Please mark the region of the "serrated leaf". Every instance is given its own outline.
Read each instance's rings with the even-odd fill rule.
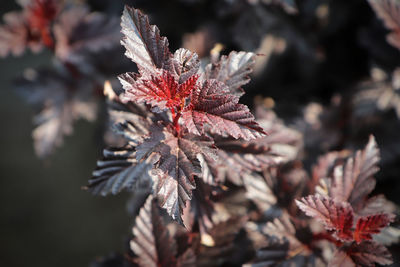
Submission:
[[[377,14],[378,17],[383,20],[384,24],[388,29],[392,31],[391,33],[387,35],[387,41],[392,45],[399,49],[400,49],[400,37],[399,33],[400,29],[400,5],[399,1],[395,0],[368,0],[371,6]]]
[[[202,155],[208,157],[213,153],[210,147],[213,143],[208,139],[199,137],[189,134],[188,135],[176,136],[171,128],[162,128],[159,126],[150,131],[150,136],[141,144],[137,148],[137,160],[140,162],[148,157],[154,152],[160,154],[160,158],[155,164],[155,176],[157,176],[157,181],[155,185],[155,192],[160,200],[160,206],[167,210],[168,214],[172,216],[178,222],[182,223],[181,215],[186,202],[192,198],[192,190],[196,187],[194,179],[194,175],[201,175],[201,167],[197,155]]]
[[[365,266],[374,267],[376,263],[382,265],[388,265],[393,263],[392,257],[390,253],[387,248],[380,244],[372,241],[365,241],[360,244],[353,243],[349,247],[344,247],[339,250],[334,254],[333,261],[329,266],[334,267],[339,266],[339,265],[336,265],[339,259],[344,259],[338,262],[350,264],[349,266]],[[350,265],[351,264],[349,259],[350,257],[354,265]],[[341,267],[345,265],[340,265]]]
[[[125,6],[122,17],[121,25],[124,36],[121,43],[126,49],[125,55],[138,65],[140,73],[146,72],[147,73],[154,73],[156,69],[161,69],[166,67],[171,56],[168,46],[168,42],[167,38],[161,36],[158,28],[154,25],[150,25],[147,15],[144,15],[140,10]]]
[[[183,123],[192,134],[202,135],[207,128],[213,133],[221,135],[230,135],[236,138],[241,138],[248,140],[263,136],[265,133],[261,127],[255,122],[254,117],[246,106],[238,103],[239,98],[235,96],[226,93],[228,89],[223,83],[215,80],[207,80],[198,88],[192,92],[191,101],[190,105],[183,111],[182,116]]]
[[[155,154],[150,157],[145,161],[140,163],[136,162],[136,154],[133,148],[128,146],[125,149],[113,150],[108,149],[103,151],[104,159],[97,162],[97,167],[92,176],[86,189],[96,195],[100,195],[105,196],[109,194],[116,194],[125,189],[147,191],[150,193],[153,181],[150,173],[153,168],[154,162],[158,160],[159,156]]]
[[[207,65],[205,71],[205,75],[206,79],[214,79],[224,83],[228,88],[229,92],[234,95],[239,96],[243,95],[244,93],[243,89],[240,88],[251,80],[248,76],[253,70],[255,63],[255,59],[256,55],[254,53],[241,51],[241,52],[232,51],[228,56],[222,56],[218,62],[211,63]]]
[[[310,195],[301,199],[301,201],[295,200],[298,207],[307,215],[314,218],[318,221],[322,222],[327,230],[334,230],[337,238],[344,241],[348,241],[352,240],[352,233],[351,229],[353,225],[353,210],[349,203],[343,202],[339,202],[331,198],[319,195]]]
[[[357,220],[356,227],[353,236],[354,240],[358,243],[359,243],[363,240],[372,240],[372,234],[376,234],[380,233],[381,229],[387,226],[392,220],[391,216],[390,216],[386,214],[379,214],[375,215],[372,215],[361,217]]]
[[[180,84],[171,73],[167,71],[163,71],[159,76],[152,76],[151,78],[143,77],[136,80],[136,73],[128,73],[120,75],[119,79],[125,90],[124,99],[138,103],[145,103],[149,104],[153,107],[156,107],[160,110],[175,108],[182,109],[185,103],[185,100],[196,87],[198,76],[191,76],[184,82]]]
[[[149,196],[144,206],[140,211],[138,216],[136,217],[135,224],[132,231],[135,238],[129,243],[132,250],[137,256],[136,260],[139,265],[145,267],[149,266],[154,267],[162,266],[171,267],[176,266],[177,262],[175,257],[176,251],[176,245],[174,240],[170,237],[159,213],[158,207],[152,196]]]
[[[214,225],[212,218],[214,211],[214,204],[210,198],[212,194],[211,187],[206,185],[200,178],[196,178],[196,188],[193,192],[193,197],[186,207],[184,211],[183,218],[184,224],[187,230],[191,232],[194,226],[198,224],[200,234],[202,235],[208,232]]]
[[[233,171],[241,173],[245,171],[261,171],[269,167],[284,163],[295,158],[299,151],[301,143],[301,135],[300,133],[285,126],[276,116],[273,112],[261,111],[257,113],[257,121],[262,128],[268,133],[268,135],[254,140],[246,141],[229,138],[214,137],[215,142],[218,149],[219,156],[229,167],[227,171],[228,175]]]
[[[331,188],[329,188],[329,195],[334,198],[340,201],[347,201],[357,210],[359,205],[363,202],[365,197],[374,189],[376,181],[373,176],[379,169],[377,165],[380,159],[378,147],[373,136],[371,135],[368,143],[364,150],[356,152],[356,155],[352,158],[348,159],[344,166],[337,166],[334,170],[334,174]]]
[[[173,62],[173,68],[174,72],[179,79],[178,80],[179,84],[183,83],[186,81],[198,72],[200,65],[200,61],[197,54],[186,49],[182,48],[180,48],[174,53]]]

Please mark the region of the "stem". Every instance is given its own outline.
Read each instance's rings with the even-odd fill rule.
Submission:
[[[172,108],[171,110],[173,118],[173,125],[175,128],[179,136],[180,132],[180,126],[178,122],[178,121],[181,116],[181,113],[179,109],[177,113],[175,113],[175,112]]]

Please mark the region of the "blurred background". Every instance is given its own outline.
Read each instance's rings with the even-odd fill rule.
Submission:
[[[342,149],[359,149],[365,144],[369,134],[374,134],[382,154],[381,168],[375,193],[384,193],[389,200],[399,204],[400,144],[400,72],[396,70],[400,65],[400,51],[387,42],[386,36],[389,32],[370,6],[367,0],[304,0],[300,1],[246,0],[139,0],[135,1],[109,0],[90,0],[86,1],[63,1],[70,5],[86,4],[91,11],[102,12],[105,16],[119,19],[124,3],[140,8],[150,15],[151,23],[158,25],[163,36],[168,36],[171,52],[182,46],[197,52],[207,62],[212,47],[225,54],[232,50],[254,51],[260,54],[252,77],[254,82],[245,87],[247,94],[240,100],[251,107],[255,101],[261,101],[276,112],[286,124],[304,133],[304,148],[303,163],[308,170],[319,156],[328,151]],[[44,49],[38,54],[27,50],[20,56],[9,55],[0,59],[0,177],[1,216],[0,221],[1,248],[0,266],[86,266],[97,257],[116,251],[123,251],[132,222],[126,208],[127,193],[108,197],[95,197],[81,189],[89,179],[104,146],[103,136],[106,123],[104,98],[96,97],[97,119],[90,121],[78,118],[73,124],[73,133],[65,137],[63,144],[44,157],[38,157],[35,153],[32,137],[34,126],[33,119],[39,111],[16,89],[15,80],[29,75],[31,69],[54,68],[53,52]],[[115,79],[121,68],[134,71],[135,67],[125,63],[109,72],[99,67],[103,71],[98,85],[102,86],[103,77],[114,78],[113,85],[119,86]],[[0,14],[23,9],[14,0],[1,0]],[[119,51],[118,56],[103,61],[110,65],[124,61],[123,52]],[[85,76],[94,77],[93,70],[85,68]],[[76,59],[83,67],[87,62],[85,53],[85,60]]]

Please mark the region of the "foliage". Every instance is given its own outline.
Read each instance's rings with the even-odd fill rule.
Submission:
[[[89,6],[54,0],[20,1],[21,11],[7,13],[0,29],[0,56],[21,56],[26,50],[36,54],[46,49],[52,60],[52,65],[37,70],[29,69],[15,81],[17,91],[39,110],[34,119],[33,135],[35,152],[42,158],[48,156],[63,143],[63,138],[73,132],[73,122],[82,118],[93,122],[98,114],[99,99],[106,101],[108,123],[104,139],[106,147],[85,189],[95,195],[105,196],[128,192],[131,196],[128,205],[133,224],[128,249],[123,255],[115,254],[94,262],[92,266],[368,266],[393,264],[396,251],[391,245],[400,242],[400,233],[396,219],[398,208],[382,194],[381,180],[398,174],[399,140],[400,97],[399,48],[399,0],[368,0],[343,3],[337,1],[243,0],[172,0],[170,6],[162,2],[137,1],[168,34],[168,40],[141,9],[125,6],[119,28],[117,19],[104,13],[89,11]],[[336,49],[337,37],[351,22],[364,29],[339,38],[357,40],[357,49]],[[350,15],[359,9],[371,17],[356,20]],[[349,61],[350,57],[365,69],[360,70]],[[185,23],[172,14],[186,14]],[[352,152],[363,144],[369,134],[368,141],[363,149]]]

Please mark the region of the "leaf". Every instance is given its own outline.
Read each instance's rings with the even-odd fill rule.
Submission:
[[[196,256],[194,252],[191,248],[188,248],[178,259],[177,263],[177,267],[189,267],[196,266]]]
[[[176,266],[176,260],[175,256],[176,252],[176,247],[175,240],[170,237],[159,213],[158,207],[152,196],[149,196],[144,206],[140,211],[138,216],[136,217],[135,224],[132,231],[135,238],[129,243],[132,250],[137,256],[136,260],[139,266],[152,266],[156,267],[161,266]]]
[[[284,243],[287,242],[288,244],[289,251],[297,251],[297,253],[303,250],[303,245],[296,236],[296,229],[294,225],[290,219],[288,213],[282,213],[281,217],[275,218],[272,222],[268,222],[261,230],[262,233],[270,237],[278,238],[279,241]]]
[[[255,174],[250,175],[246,175],[243,180],[246,190],[246,194],[247,198],[253,201],[257,206],[260,211],[264,212],[268,210],[277,203],[277,199],[268,185],[262,176]]]
[[[155,154],[150,157],[144,162],[138,163],[136,160],[136,154],[133,148],[128,146],[124,149],[114,150],[105,149],[103,153],[104,159],[97,162],[97,167],[93,174],[86,189],[96,195],[100,195],[105,196],[109,194],[116,194],[125,189],[128,189],[134,191],[138,190],[145,191],[147,190],[150,194],[152,183],[152,177],[150,173],[153,168],[154,162],[158,160],[159,156]]]
[[[400,49],[400,5],[397,0],[368,0],[371,6],[374,10],[379,18],[383,20],[384,24],[388,29],[392,31],[391,33],[387,35],[387,41],[393,46]]]
[[[328,267],[338,267],[342,266],[347,267],[356,267],[356,265],[348,254],[342,250],[336,250],[331,260],[328,264]]]
[[[206,128],[210,128],[211,132],[216,134],[223,135],[229,134],[235,138],[241,138],[248,140],[263,136],[265,133],[263,130],[255,121],[247,106],[238,103],[239,98],[235,96],[226,93],[228,89],[224,84],[215,80],[207,80],[198,88],[192,92],[191,101],[190,105],[183,111],[182,116],[183,123],[191,133],[199,135],[204,134]]]
[[[317,221],[322,222],[327,230],[334,230],[337,238],[344,241],[352,241],[352,233],[351,229],[353,225],[353,210],[349,203],[343,202],[339,202],[331,198],[319,195],[310,195],[301,199],[301,201],[295,200],[298,207],[307,215],[316,219]]]
[[[90,89],[92,89],[92,83],[86,79],[75,80],[63,69],[56,69],[54,70],[41,70],[37,72],[34,71],[30,74],[15,81],[18,92],[29,102],[37,106],[42,111],[34,117],[34,123],[36,126],[32,134],[34,141],[35,152],[38,156],[43,158],[50,155],[56,147],[62,146],[64,136],[72,134],[73,130],[73,122],[81,118],[92,121],[96,118],[96,104],[92,96]],[[72,88],[78,88],[81,90],[72,90]]]
[[[393,218],[386,214],[377,214],[379,215],[374,215],[366,216],[359,218],[356,224],[356,227],[353,236],[354,240],[358,243],[359,243],[363,240],[372,240],[372,234],[376,234],[380,233],[381,229],[385,227],[391,222]]]
[[[183,83],[193,76],[198,72],[200,65],[200,61],[197,54],[186,49],[182,48],[180,48],[174,53],[173,62],[173,67],[174,71],[179,78],[178,80],[179,84]]]
[[[163,71],[161,75],[150,78],[144,77],[135,81],[136,73],[127,73],[119,76],[120,81],[126,91],[125,92],[124,99],[138,103],[145,103],[149,104],[153,107],[157,107],[160,110],[175,108],[182,109],[185,103],[185,99],[189,96],[196,86],[198,76],[192,76],[183,83],[179,84],[171,74],[167,71]]]
[[[289,161],[295,158],[299,151],[301,146],[302,140],[300,133],[285,126],[276,116],[272,111],[268,111],[262,112],[257,109],[257,121],[264,130],[268,132],[268,136],[263,137],[248,141],[240,140],[236,140],[231,137],[224,138],[219,136],[212,136],[215,142],[217,148],[218,162],[207,162],[209,181],[215,181],[222,182],[227,179],[237,185],[243,185],[243,176],[255,171],[260,172],[271,166],[275,166]]]
[[[186,202],[192,198],[192,191],[196,186],[193,176],[201,174],[201,167],[198,159],[198,155],[202,155],[206,157],[213,157],[213,152],[211,148],[212,142],[208,139],[195,136],[190,134],[180,136],[176,136],[171,128],[162,128],[158,126],[150,130],[150,136],[141,144],[137,147],[137,160],[140,162],[146,159],[154,152],[160,154],[160,158],[155,164],[155,171],[154,175],[157,176],[155,187],[155,192],[160,201],[160,206],[165,209],[172,218],[182,223],[181,215]]]
[[[155,73],[156,69],[161,69],[167,66],[168,63],[171,56],[168,46],[168,41],[166,37],[161,37],[159,30],[155,25],[150,25],[147,16],[137,9],[132,8],[125,6],[122,17],[121,25],[124,36],[121,43],[126,49],[125,55],[137,64],[140,73],[146,72],[147,73]]]
[[[387,200],[384,195],[378,195],[367,199],[364,204],[365,205],[356,212],[360,216],[365,216],[378,214],[383,213],[393,216],[396,210],[396,205]]]
[[[14,56],[20,56],[25,50],[30,43],[32,51],[37,52],[42,48],[41,44],[38,41],[34,42],[35,41],[30,42],[28,37],[29,35],[29,30],[25,23],[25,19],[20,17],[25,16],[20,12],[9,12],[4,15],[3,19],[5,23],[4,25],[0,25],[0,56],[5,58],[8,54],[12,54]]]
[[[248,76],[253,70],[255,63],[255,59],[256,55],[254,53],[241,51],[241,52],[232,51],[228,56],[222,56],[218,62],[207,64],[205,71],[205,75],[206,79],[214,79],[224,83],[228,88],[229,92],[233,95],[240,96],[244,94],[244,90],[240,88],[251,80]]]
[[[259,223],[257,232],[262,233],[267,238],[259,244],[256,244],[256,252],[255,257],[251,262],[242,266],[250,267],[273,266],[323,266],[321,261],[316,256],[309,252],[307,245],[304,245],[297,237],[296,232],[296,228],[289,218],[288,213],[283,213],[280,218],[278,217],[271,222],[267,222],[266,227]],[[251,227],[251,223],[247,225]]]
[[[186,228],[189,232],[192,232],[194,227],[198,226],[200,234],[202,235],[208,232],[214,225],[212,218],[214,211],[214,204],[211,200],[212,191],[211,187],[207,186],[203,181],[196,177],[196,188],[193,192],[193,197],[184,210],[183,221]]]
[[[397,227],[392,226],[388,226],[388,227],[383,228],[379,234],[374,235],[373,240],[383,245],[388,246],[398,243],[400,240],[400,229]]]
[[[287,254],[289,250],[289,245],[287,241],[283,242],[280,241],[276,238],[269,238],[267,246],[256,251],[255,258],[251,263],[247,263],[242,266],[244,267],[248,267],[269,266],[273,266],[280,262],[284,261],[287,257]]]
[[[330,196],[340,201],[347,201],[357,210],[359,206],[367,195],[374,189],[376,181],[373,176],[379,169],[377,165],[380,159],[378,147],[373,136],[371,135],[368,143],[364,150],[356,152],[356,155],[352,158],[348,159],[344,166],[337,166],[334,170],[334,175],[332,185],[328,192]]]
[[[89,13],[88,8],[79,6],[70,8],[62,12],[53,28],[54,34],[56,41],[55,52],[57,57],[64,61],[72,62],[77,65],[85,64],[85,56],[90,53],[94,53],[98,55],[101,51],[118,46],[121,35],[118,31],[119,28],[118,19],[114,17],[110,17],[98,12]]]
[[[387,248],[380,244],[372,241],[365,241],[360,244],[352,243],[349,247],[344,247],[340,250],[334,254],[333,263],[328,266],[347,266],[345,265],[333,265],[340,259],[344,260],[339,262],[344,263],[345,262],[349,264],[348,266],[370,266],[372,267],[375,266],[375,263],[382,265],[388,265],[393,263],[391,255]],[[351,265],[348,257],[350,257],[354,265]],[[346,258],[343,253],[347,254]]]
[[[240,231],[243,227],[247,219],[246,217],[231,217],[228,219],[215,224],[209,231],[207,236],[202,236],[200,246],[198,250],[196,266],[202,266],[206,267],[213,266],[232,266],[237,263],[235,259],[245,252],[243,248],[240,247],[238,242],[235,242]]]
[[[318,160],[317,164],[313,166],[312,170],[312,174],[313,180],[316,183],[321,179],[334,176],[333,175],[333,171],[336,166],[341,165],[343,164],[346,157],[348,157],[348,151],[345,150],[341,151],[336,151],[330,152],[324,155],[319,157]]]
[[[263,137],[248,141],[236,140],[229,138],[214,137],[215,142],[218,149],[219,156],[228,167],[229,174],[231,171],[240,172],[262,171],[268,167],[284,163],[294,159],[300,150],[301,142],[301,135],[300,133],[285,126],[276,116],[273,112],[262,111],[264,112],[257,112],[257,121],[264,131],[268,132],[268,136]]]

